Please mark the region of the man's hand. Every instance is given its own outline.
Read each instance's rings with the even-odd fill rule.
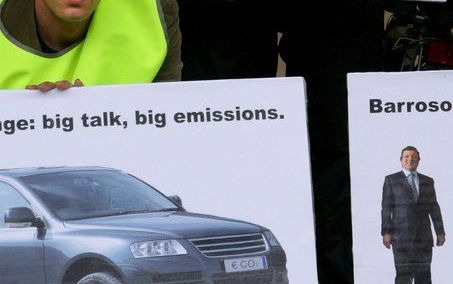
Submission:
[[[436,245],[439,246],[443,246],[446,240],[445,235],[441,234],[439,235],[437,235],[437,240]]]
[[[59,81],[55,82],[51,82],[47,81],[39,84],[37,85],[31,84],[26,86],[27,91],[28,90],[38,90],[42,92],[47,92],[54,89],[62,90],[66,90],[72,87],[80,87],[84,86],[81,80],[77,79],[72,83],[66,80]]]
[[[392,235],[390,234],[384,234],[383,237],[383,242],[384,246],[388,249],[390,249],[392,242]]]

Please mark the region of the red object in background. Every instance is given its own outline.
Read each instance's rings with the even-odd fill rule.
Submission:
[[[453,66],[453,42],[447,41],[435,40],[431,40],[429,44],[427,59],[429,63],[439,64],[445,66]]]

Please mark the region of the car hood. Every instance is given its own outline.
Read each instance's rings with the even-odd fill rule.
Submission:
[[[184,212],[156,212],[154,213],[149,213],[122,215],[65,222],[65,226],[72,229],[123,230],[141,232],[145,232],[179,238],[194,238],[229,235],[246,234],[262,232],[264,227],[241,221],[208,215],[199,214]]]

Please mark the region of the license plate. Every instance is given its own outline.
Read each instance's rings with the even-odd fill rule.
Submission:
[[[227,273],[248,271],[259,270],[267,269],[268,267],[267,260],[265,256],[260,256],[258,257],[249,257],[245,258],[229,259],[224,260],[225,270]]]

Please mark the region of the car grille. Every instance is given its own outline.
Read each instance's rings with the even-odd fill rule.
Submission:
[[[193,239],[189,240],[196,246],[196,248],[200,251],[207,257],[227,257],[244,255],[258,253],[266,252],[268,248],[267,244],[262,234],[248,234],[246,235],[239,235],[223,236]]]
[[[155,277],[153,277],[153,279],[152,283],[169,284],[205,284],[205,281],[202,280],[202,273],[200,272],[184,272],[182,273],[176,273],[162,274]]]
[[[230,275],[224,274],[214,275],[213,280],[213,284],[269,284],[276,283],[273,280],[273,275],[272,271],[265,271],[267,272],[251,273],[246,273],[235,275]]]

